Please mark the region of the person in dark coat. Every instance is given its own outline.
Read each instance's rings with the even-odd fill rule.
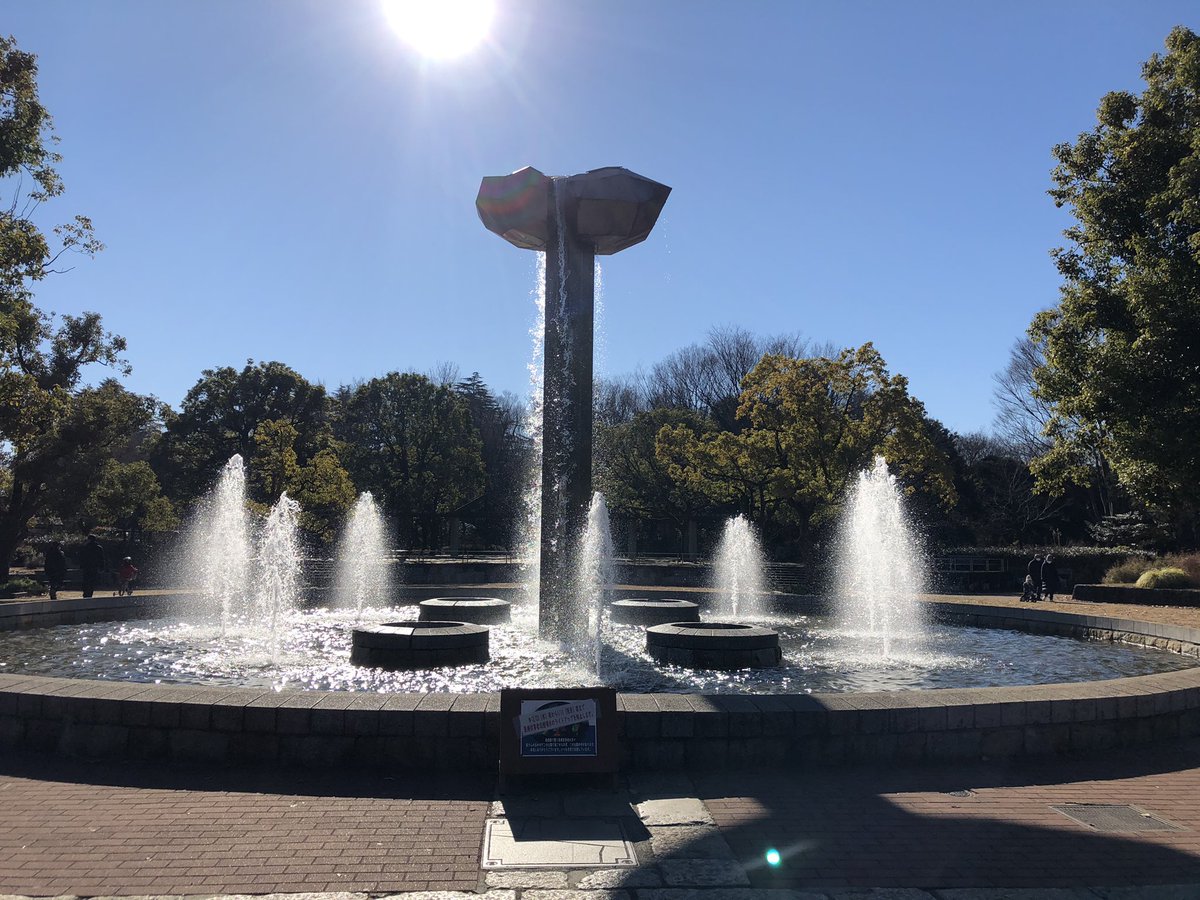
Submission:
[[[88,539],[80,554],[80,561],[82,576],[83,598],[92,598],[100,573],[106,570],[106,556],[103,548],[94,534],[89,534]]]
[[[1056,566],[1053,560],[1053,555],[1047,554],[1040,570],[1043,594],[1047,600],[1053,601],[1058,585],[1058,574]]]
[[[47,582],[50,600],[56,600],[58,592],[62,587],[65,580],[67,562],[63,546],[59,541],[49,543],[44,552],[44,572]]]
[[[1042,571],[1043,561],[1042,557],[1035,555],[1028,564],[1027,569],[1027,573],[1033,584],[1033,593],[1035,600],[1040,600],[1042,593]]]

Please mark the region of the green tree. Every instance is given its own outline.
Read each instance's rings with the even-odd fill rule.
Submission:
[[[484,488],[478,503],[473,504],[468,518],[484,544],[496,547],[512,547],[518,517],[522,510],[523,477],[529,465],[529,443],[522,432],[522,408],[512,395],[495,396],[477,372],[455,384],[454,390],[465,403],[473,426],[480,439],[480,452],[485,474]]]
[[[101,478],[106,460],[152,417],[153,403],[131,394],[112,379],[91,387],[80,387],[84,370],[95,363],[127,373],[128,367],[120,357],[125,340],[104,331],[97,313],[55,318],[33,305],[33,286],[57,271],[69,254],[93,255],[102,248],[87,217],[79,216],[46,234],[33,218],[43,205],[63,193],[64,185],[55,167],[59,160],[51,118],[38,97],[36,56],[20,50],[12,37],[0,39],[0,188],[6,195],[0,205],[0,448],[0,576],[6,576],[11,557],[37,515],[74,516]]]
[[[329,447],[317,452],[306,465],[300,467],[288,492],[301,506],[301,526],[326,543],[332,542],[336,537],[348,510],[355,501],[357,494],[355,487],[337,452]]]
[[[125,530],[168,531],[178,526],[178,519],[169,500],[162,496],[160,484],[149,463],[143,460],[122,463],[110,458],[104,464],[97,484],[83,507],[83,513],[93,524],[111,526]]]
[[[666,427],[659,432],[657,452],[674,479],[702,491],[718,503],[735,503],[761,523],[785,526],[803,543],[835,516],[853,478],[878,455],[883,455],[908,492],[929,494],[942,506],[950,506],[956,499],[948,461],[933,443],[922,403],[908,395],[906,378],[889,374],[881,355],[869,343],[856,350],[846,349],[836,356],[799,359],[767,354],[745,378],[737,415],[745,423],[741,431],[698,436],[684,426]]]
[[[329,435],[329,403],[324,387],[310,382],[282,362],[255,363],[251,359],[241,371],[228,367],[206,370],[184,398],[179,413],[167,417],[166,429],[153,462],[173,497],[186,501],[202,495],[227,459],[240,453],[247,462],[257,453],[256,432],[265,421],[284,423],[295,430],[295,449],[301,458],[309,458],[328,444]]]
[[[300,466],[295,446],[298,435],[297,429],[283,420],[266,420],[258,425],[254,433],[255,449],[253,455],[246,460],[250,467],[251,479],[259,499],[269,505],[277,501],[283,492],[291,490],[299,474]]]
[[[656,453],[658,434],[664,429],[678,429],[679,438],[696,442],[715,433],[715,425],[701,413],[687,409],[656,409],[637,413],[627,422],[598,428],[595,439],[597,482],[612,510],[642,521],[670,521],[678,531],[682,548],[688,523],[713,507],[713,500],[692,481],[672,477],[669,464]]]
[[[1085,477],[1092,447],[1100,446],[1122,485],[1137,500],[1167,515],[1181,540],[1194,544],[1200,499],[1200,377],[1200,149],[1200,39],[1189,29],[1177,26],[1167,38],[1165,55],[1154,54],[1141,70],[1147,87],[1138,95],[1118,90],[1101,99],[1095,128],[1056,148],[1052,195],[1057,205],[1069,207],[1077,222],[1065,231],[1069,245],[1054,252],[1063,280],[1059,305],[1035,317],[1029,335],[1045,351],[1045,365],[1036,370],[1036,396],[1052,410],[1046,432],[1053,445],[1032,467],[1040,482],[1052,490]]]
[[[480,453],[480,440],[472,424],[466,402],[449,386],[434,384],[424,375],[392,373],[341,391],[341,412],[337,428],[339,437],[346,443],[348,468],[359,489],[371,491],[396,521],[406,543],[427,548],[438,546],[442,518],[481,493],[484,485],[484,468]]]
[[[249,462],[254,497],[262,513],[285,492],[301,505],[300,525],[309,533],[327,543],[335,538],[346,512],[355,499],[355,488],[335,449],[331,445],[318,450],[306,464],[301,465],[296,449],[298,430],[288,423],[277,419],[261,422],[255,432],[255,451]]]

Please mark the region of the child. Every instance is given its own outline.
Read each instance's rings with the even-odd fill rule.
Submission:
[[[138,575],[139,571],[132,563],[131,557],[128,556],[123,558],[117,572],[118,590],[118,595],[132,595],[133,590],[132,586]]]
[[[1040,599],[1038,593],[1037,586],[1032,576],[1027,574],[1024,580],[1023,587],[1023,592],[1019,602],[1036,602]]]

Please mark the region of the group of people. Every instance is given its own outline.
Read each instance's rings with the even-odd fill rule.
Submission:
[[[1028,564],[1021,598],[1021,602],[1037,602],[1044,599],[1052,602],[1057,591],[1059,577],[1053,554],[1048,553],[1043,557],[1036,554]]]
[[[107,572],[107,557],[104,549],[95,534],[89,534],[87,540],[79,555],[82,595],[86,599],[93,596],[102,575]],[[44,549],[44,570],[50,600],[56,600],[66,578],[67,560],[64,545],[59,541],[53,541]],[[133,564],[131,557],[125,556],[114,573],[118,595],[131,595],[139,571]]]

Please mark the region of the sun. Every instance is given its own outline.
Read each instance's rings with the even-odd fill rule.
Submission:
[[[451,58],[463,55],[479,44],[487,35],[495,13],[495,0],[382,0],[383,9],[391,26],[398,36],[423,56],[437,58]]]

